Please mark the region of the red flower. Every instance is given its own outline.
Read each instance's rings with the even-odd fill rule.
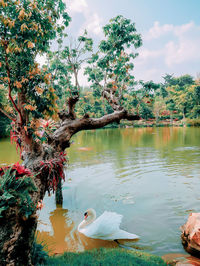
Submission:
[[[17,162],[17,163],[13,165],[12,169],[15,170],[16,170],[17,174],[20,175],[28,175],[28,176],[32,175],[31,171],[23,166],[18,163],[20,162]]]
[[[4,173],[4,172],[3,168],[0,168],[0,175],[1,177]]]

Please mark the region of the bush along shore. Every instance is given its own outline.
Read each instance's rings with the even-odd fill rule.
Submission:
[[[200,127],[200,119],[189,119],[175,120],[177,119],[172,120],[168,119],[164,120],[160,120],[156,121],[155,119],[150,119],[146,120],[140,119],[142,120],[132,122],[124,121],[123,120],[120,124],[120,127],[141,127]],[[116,127],[118,126],[114,126],[112,127]]]

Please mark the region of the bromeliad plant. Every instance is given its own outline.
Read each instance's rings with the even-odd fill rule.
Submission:
[[[32,173],[27,169],[18,163],[17,163],[12,166],[0,168],[0,218],[2,218],[6,215],[6,211],[13,207],[18,207],[20,217],[26,219],[33,214],[36,208],[31,198],[30,194],[36,191],[36,188],[33,182],[31,177]]]
[[[54,158],[48,161],[42,161],[40,162],[41,166],[41,172],[48,173],[47,176],[47,190],[50,195],[50,193],[51,189],[54,193],[60,180],[65,180],[64,167],[67,161],[66,156],[67,155],[61,152],[58,158]]]

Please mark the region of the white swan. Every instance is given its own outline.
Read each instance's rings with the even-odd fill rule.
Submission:
[[[140,237],[136,235],[125,231],[120,229],[119,227],[123,216],[114,212],[108,212],[106,211],[100,216],[96,219],[96,213],[94,209],[88,209],[84,214],[84,220],[80,223],[78,227],[78,231],[84,234],[85,236],[96,239],[110,240],[125,239],[137,239]]]

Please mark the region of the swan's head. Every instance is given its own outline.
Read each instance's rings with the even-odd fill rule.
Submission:
[[[85,227],[93,222],[96,218],[96,214],[95,210],[90,208],[91,209],[86,210],[84,214],[84,220],[80,223],[78,227],[78,231],[82,232],[80,231],[85,228]]]
[[[87,210],[86,211],[84,214],[84,220],[89,222],[90,221],[94,221],[96,218],[96,213],[94,209],[91,208]]]

